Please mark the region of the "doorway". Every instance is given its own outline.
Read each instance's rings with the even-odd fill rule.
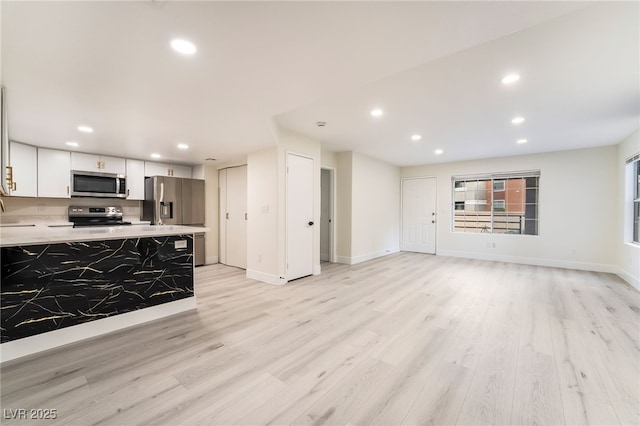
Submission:
[[[436,178],[407,178],[402,180],[402,227],[401,250],[424,253],[435,254],[436,250],[436,224],[437,220],[436,209]]]
[[[320,262],[335,262],[334,255],[334,183],[335,169],[329,168],[321,168],[321,206],[320,229]]]

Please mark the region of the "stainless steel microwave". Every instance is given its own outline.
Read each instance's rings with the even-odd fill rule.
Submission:
[[[89,197],[112,198],[126,198],[127,195],[125,175],[119,174],[82,171],[73,170],[71,173],[71,185],[72,189],[71,194],[72,197]]]

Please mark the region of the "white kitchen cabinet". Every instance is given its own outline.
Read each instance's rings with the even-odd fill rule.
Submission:
[[[37,148],[33,146],[23,144],[11,141],[9,144],[9,164],[10,168],[8,172],[10,178],[7,183],[8,188],[12,196],[37,197]]]
[[[126,168],[125,163],[125,159],[121,158],[91,154],[72,152],[71,155],[71,170],[77,170],[93,172],[125,174]]]
[[[38,184],[38,189],[37,193],[38,197],[59,198],[70,198],[70,181],[71,159],[70,152],[50,149],[37,148],[38,168],[38,174],[37,178]]]
[[[187,178],[191,178],[192,176],[192,167],[189,166],[175,165],[171,167],[172,172],[172,176],[176,177]]]
[[[141,160],[126,159],[126,174],[127,196],[127,200],[144,200],[145,196],[144,192],[145,190],[145,162]]]
[[[146,161],[145,164],[145,176],[167,176],[187,178],[191,178],[192,173],[192,169],[190,166],[176,165],[165,163],[152,162]]]

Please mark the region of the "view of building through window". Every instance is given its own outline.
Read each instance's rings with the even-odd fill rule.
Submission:
[[[528,172],[524,174],[520,173],[453,178],[453,232],[516,234],[538,235],[539,179],[539,172]]]

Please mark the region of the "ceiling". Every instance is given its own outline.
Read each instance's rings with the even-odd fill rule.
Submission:
[[[45,147],[69,149],[64,142],[78,142],[76,150],[145,159],[154,151],[170,162],[199,164],[212,157],[217,165],[243,157],[247,153],[276,143],[274,126],[281,126],[320,140],[327,150],[357,151],[400,166],[615,144],[638,128],[640,114],[639,3],[601,2],[165,2],[0,2],[1,23],[1,80],[7,91],[10,139]],[[168,44],[175,37],[190,39],[199,49],[193,56],[178,55]],[[506,72],[518,72],[522,79],[510,87],[500,83]],[[384,109],[384,115],[375,119],[369,113],[375,107]],[[92,134],[79,133],[79,124],[94,127]],[[510,123],[516,114],[526,118],[518,127]],[[188,143],[189,150],[178,150],[177,143]],[[415,133],[423,137],[416,143],[409,138]],[[321,129],[315,122],[326,121]],[[529,142],[516,144],[521,137]]]

